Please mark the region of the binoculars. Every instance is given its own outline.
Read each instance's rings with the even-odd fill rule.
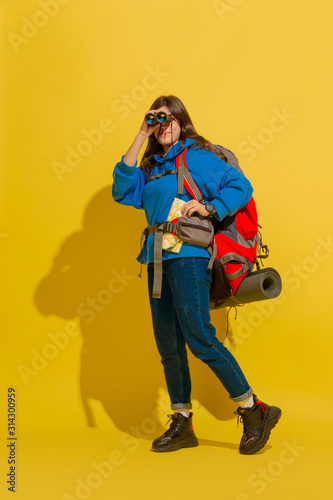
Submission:
[[[171,114],[168,114],[162,111],[155,113],[150,112],[145,115],[145,122],[149,125],[153,125],[157,123],[163,124],[164,123],[169,123],[173,121],[173,118]]]

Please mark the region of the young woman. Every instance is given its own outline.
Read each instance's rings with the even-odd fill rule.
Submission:
[[[162,259],[163,269],[161,298],[152,297],[154,274],[154,234],[150,234],[141,253],[142,262],[148,265],[148,286],[154,333],[163,366],[172,409],[175,413],[170,416],[171,424],[169,429],[153,442],[152,449],[159,452],[173,451],[199,445],[192,425],[191,383],[186,346],[200,359],[211,368],[228,392],[231,399],[240,405],[235,413],[240,416],[244,429],[239,449],[241,454],[253,454],[263,448],[269,438],[271,429],[275,426],[282,414],[279,408],[265,404],[257,398],[234,357],[217,338],[215,329],[210,320],[209,293],[212,273],[206,270],[211,255],[206,248],[182,242],[179,253],[163,250]],[[219,220],[245,206],[250,199],[253,191],[249,181],[237,170],[226,163],[218,156],[210,142],[198,134],[183,103],[176,96],[160,96],[152,105],[149,113],[165,112],[168,117],[166,122],[149,125],[144,121],[130,148],[115,168],[113,176],[113,197],[116,202],[144,210],[149,227],[166,221],[173,201],[177,194],[177,176],[175,172],[175,158],[187,147],[186,157],[187,166],[206,203],[202,204],[191,197],[185,188],[179,198],[185,202],[182,208],[182,215],[190,217],[196,212],[205,217],[215,217]],[[139,167],[137,167],[137,158],[147,138],[148,142]]]

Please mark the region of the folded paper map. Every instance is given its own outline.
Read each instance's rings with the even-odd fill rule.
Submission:
[[[164,233],[163,240],[162,249],[170,251],[174,253],[179,253],[182,244],[182,240],[181,240],[175,235],[171,233]],[[181,208],[186,202],[178,198],[174,198],[167,220],[167,221],[171,221],[181,216]]]

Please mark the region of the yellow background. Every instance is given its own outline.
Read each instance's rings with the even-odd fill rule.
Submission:
[[[1,278],[1,384],[0,399],[1,465],[0,495],[7,498],[7,390],[14,386],[17,395],[16,498],[24,500],[161,498],[180,497],[247,500],[265,495],[266,499],[314,499],[331,493],[332,434],[331,333],[332,261],[332,71],[332,1],[200,0],[167,1],[89,0],[1,0],[2,22],[2,135],[0,244]],[[252,184],[265,240],[272,252],[267,264],[279,270],[285,285],[280,300],[248,305],[230,314],[235,343],[234,353],[255,391],[265,402],[282,407],[283,415],[263,453],[248,458],[237,453],[241,432],[232,413],[236,408],[207,367],[191,356],[195,430],[201,446],[169,454],[150,453],[151,440],[164,431],[169,405],[162,370],[153,338],[144,271],[142,281],[138,277],[139,236],[145,225],[143,212],[115,204],[111,197],[112,170],[128,148],[153,100],[161,94],[175,94],[183,100],[200,134],[234,151]],[[224,339],[225,310],[212,314],[220,339]],[[87,304],[94,299],[96,310]]]

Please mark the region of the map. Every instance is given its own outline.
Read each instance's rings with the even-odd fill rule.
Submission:
[[[179,253],[180,249],[182,245],[182,241],[175,235],[171,233],[164,233],[163,240],[162,249],[170,251],[174,253]],[[167,221],[171,221],[181,216],[181,208],[186,202],[178,198],[174,198],[167,220]]]

